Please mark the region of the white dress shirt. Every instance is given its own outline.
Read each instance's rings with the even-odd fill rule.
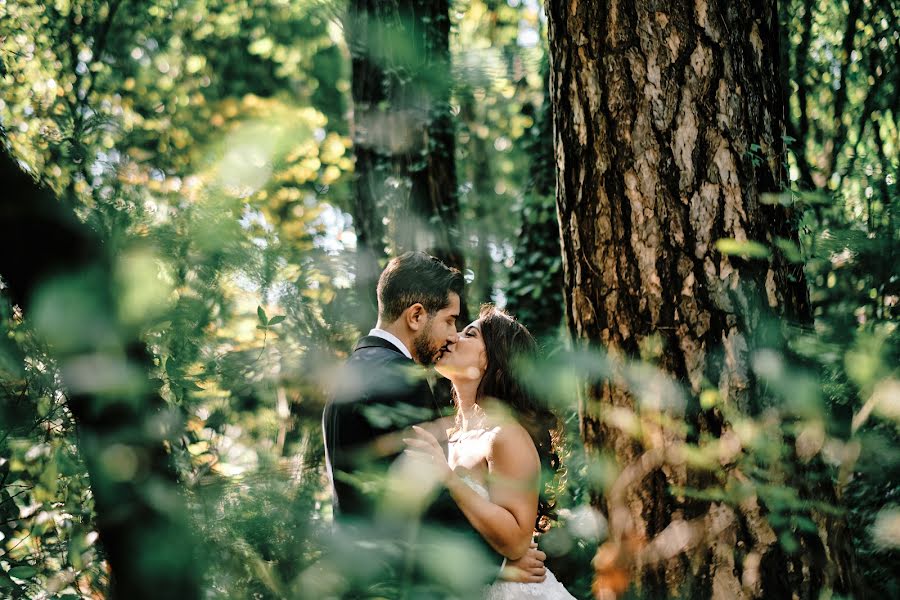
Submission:
[[[412,355],[406,345],[401,340],[391,333],[385,330],[378,328],[372,328],[367,335],[381,338],[391,343],[408,358],[412,359]]]

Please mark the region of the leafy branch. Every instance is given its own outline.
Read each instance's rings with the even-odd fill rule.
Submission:
[[[266,348],[268,332],[272,326],[282,323],[287,318],[283,315],[278,315],[274,316],[270,319],[261,305],[257,307],[257,314],[259,322],[256,328],[264,331],[263,345],[256,359],[257,362],[261,357]]]

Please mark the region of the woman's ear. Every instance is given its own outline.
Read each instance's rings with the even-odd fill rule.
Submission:
[[[414,331],[419,331],[427,320],[427,311],[425,311],[424,306],[420,303],[415,303],[408,308],[404,313],[407,326]]]

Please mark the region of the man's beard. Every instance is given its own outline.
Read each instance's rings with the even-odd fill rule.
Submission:
[[[443,347],[434,347],[431,343],[431,321],[429,321],[423,331],[418,335],[413,338],[413,354],[415,359],[424,366],[429,366],[433,365],[438,357],[443,352]]]

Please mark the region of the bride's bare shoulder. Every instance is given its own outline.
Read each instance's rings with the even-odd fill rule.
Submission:
[[[526,451],[534,447],[532,440],[526,429],[516,421],[510,420],[495,425],[490,431],[491,437],[491,448],[505,452]]]
[[[530,480],[540,468],[540,461],[534,445],[527,431],[519,423],[513,422],[498,427],[492,437],[487,456],[489,471],[499,473],[503,473],[505,477],[512,477],[517,480],[523,478]]]

